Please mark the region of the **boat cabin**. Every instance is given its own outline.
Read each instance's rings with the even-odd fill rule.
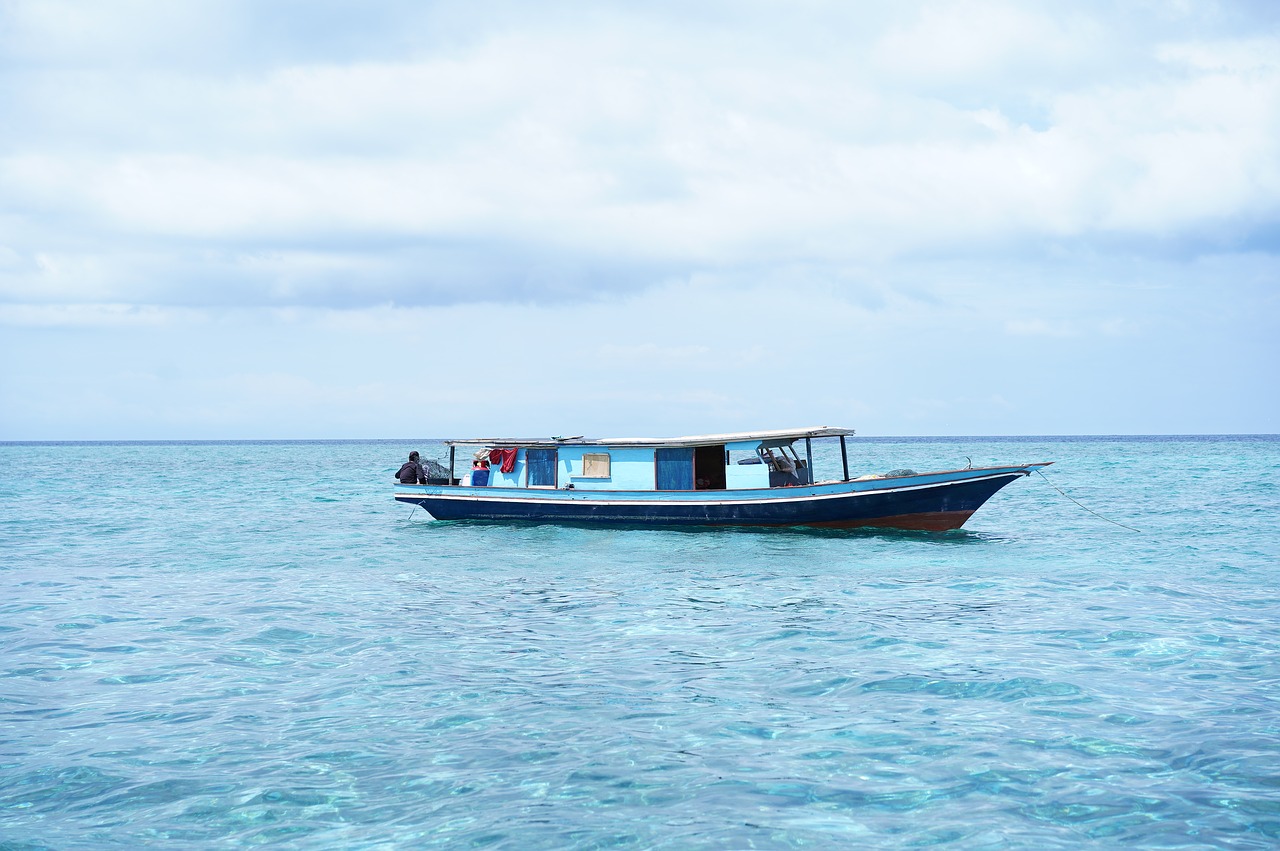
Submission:
[[[676,491],[762,489],[814,485],[814,439],[823,438],[838,440],[842,477],[830,481],[849,481],[845,437],[854,430],[821,426],[809,429],[695,436],[662,439],[638,438],[586,439],[581,437],[526,439],[492,438],[449,441],[448,478],[430,483],[513,488],[532,488],[616,491]],[[456,463],[470,464],[474,460],[478,467],[458,478]]]

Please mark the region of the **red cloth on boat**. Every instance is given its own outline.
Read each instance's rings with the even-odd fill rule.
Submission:
[[[518,448],[500,448],[498,449],[492,449],[489,454],[489,459],[492,464],[501,464],[500,470],[504,473],[513,473],[516,461]]]

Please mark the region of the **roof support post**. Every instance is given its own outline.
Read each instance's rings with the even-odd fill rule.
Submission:
[[[849,475],[847,455],[846,444],[846,440],[844,435],[840,435],[839,439],[843,471],[843,481],[849,481]]]
[[[451,485],[454,483],[454,468],[456,447],[451,444],[449,448],[449,463],[448,480],[446,484]]]
[[[812,485],[815,481],[813,467],[812,438],[805,437],[807,469],[808,473],[808,484]]]

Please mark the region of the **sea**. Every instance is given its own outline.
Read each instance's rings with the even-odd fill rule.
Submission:
[[[445,523],[392,499],[392,475],[411,449],[439,458],[444,448],[434,441],[0,443],[0,849],[169,848],[825,849],[830,848],[1278,848],[1280,840],[1280,436],[850,438],[852,474],[1047,461],[1054,465],[1005,487],[958,532],[610,529]]]

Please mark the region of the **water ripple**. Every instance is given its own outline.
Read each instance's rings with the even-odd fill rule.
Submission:
[[[403,448],[379,443],[201,445],[208,486],[200,500],[170,472],[190,446],[93,446],[108,490],[90,504],[55,486],[61,447],[0,446],[11,509],[0,530],[0,833],[8,847],[183,846],[597,848],[1097,847],[1136,846],[1271,848],[1280,839],[1280,596],[1274,591],[1280,544],[1268,518],[1280,513],[1278,441],[1043,441],[981,445],[985,453],[1059,458],[1052,472],[1069,491],[1124,517],[1153,505],[1138,536],[1097,522],[1030,481],[1008,489],[959,534],[607,530],[432,523],[388,503],[383,472]],[[867,463],[889,468],[954,460],[954,443],[866,444]]]

